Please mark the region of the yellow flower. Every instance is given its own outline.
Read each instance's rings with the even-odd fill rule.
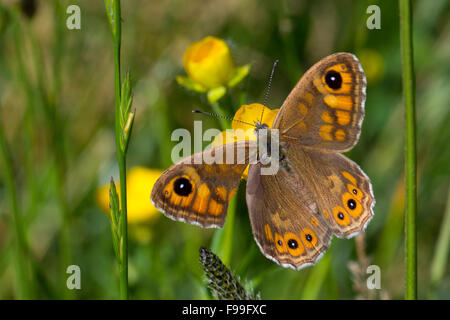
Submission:
[[[245,65],[240,67],[236,67],[229,47],[224,40],[211,36],[207,37],[190,45],[185,52],[183,58],[183,64],[188,77],[178,76],[176,79],[178,83],[188,89],[200,92],[207,92],[208,101],[212,103],[220,99],[226,92],[226,87],[233,87],[244,79],[250,70],[250,65]]]
[[[212,143],[212,147],[216,147],[221,145],[238,141],[249,140],[256,140],[256,136],[254,131],[255,127],[251,124],[261,120],[261,116],[263,116],[261,123],[266,125],[271,129],[274,121],[279,109],[272,110],[258,103],[254,103],[249,105],[243,105],[238,109],[233,118],[232,129],[223,131],[218,135],[215,138]],[[248,166],[243,174],[243,178],[246,179],[248,174]]]
[[[235,68],[234,62],[229,48],[225,41],[212,36],[208,36],[202,40],[191,44],[187,49],[183,57],[183,62],[186,72],[191,79],[209,89],[224,85],[230,80]]]
[[[127,209],[128,223],[132,224],[146,222],[151,220],[159,215],[159,211],[151,204],[150,197],[152,187],[163,171],[156,169],[151,169],[141,166],[130,169],[127,173]],[[97,188],[96,197],[96,201],[98,205],[103,211],[109,215],[110,211],[109,204],[109,184]],[[119,185],[116,185],[117,191],[120,200],[120,190]]]

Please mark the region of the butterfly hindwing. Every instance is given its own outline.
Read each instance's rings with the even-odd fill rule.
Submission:
[[[285,170],[280,170],[274,175],[261,175],[261,164],[250,165],[247,185],[246,196],[252,230],[256,241],[265,256],[283,266],[298,269],[315,263],[322,255],[330,244],[331,232],[324,218],[318,214],[314,203],[308,201],[309,197],[306,193],[307,191],[301,180],[297,177],[292,175]]]
[[[318,212],[325,218],[324,222],[328,225],[335,235],[348,238],[357,234],[365,228],[370,220],[373,216],[373,207],[375,203],[374,197],[370,180],[357,164],[341,154],[311,150],[299,145],[292,145],[287,148],[287,155],[293,171],[307,182],[305,186],[308,190],[308,194],[313,195],[312,201],[316,202]]]

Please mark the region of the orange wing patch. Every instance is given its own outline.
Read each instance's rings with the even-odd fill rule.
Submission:
[[[313,83],[314,85],[320,93],[325,94],[329,92],[325,87],[321,80],[322,79],[317,78],[313,80]]]
[[[305,92],[301,97],[303,99],[311,106],[313,104],[314,96],[314,95],[309,92]]]
[[[205,214],[208,207],[208,203],[210,198],[210,191],[208,187],[204,182],[198,189],[197,194],[194,200],[194,202],[192,208],[196,213]]]
[[[341,172],[344,177],[354,185],[357,185],[357,181],[356,181],[355,177],[348,172],[347,171],[343,171]]]
[[[351,119],[351,115],[350,112],[338,110],[335,110],[335,112],[338,124],[344,126],[348,125],[349,124]]]
[[[329,123],[334,123],[334,119],[333,118],[328,111],[325,111],[323,112],[321,117],[324,122]]]
[[[320,137],[321,137],[326,140],[331,141],[333,140],[333,137],[331,133],[334,127],[331,125],[324,125],[320,127],[319,132]]]
[[[329,94],[324,97],[324,101],[329,107],[351,111],[353,106],[353,104],[351,96],[338,96],[330,94]]]
[[[223,210],[223,205],[212,199],[211,199],[209,203],[208,213],[215,216],[221,215]]]
[[[306,115],[308,113],[308,109],[306,105],[305,104],[300,102],[298,105],[299,108],[302,115]]]
[[[344,141],[346,137],[346,135],[344,131],[345,130],[340,129],[337,129],[334,134],[335,139],[339,141]]]
[[[225,186],[220,186],[215,189],[215,192],[219,198],[223,201],[226,201],[227,197],[227,190]]]
[[[319,224],[319,222],[317,218],[313,217],[310,219],[311,223],[315,226],[318,226]]]
[[[273,242],[274,241],[270,226],[268,225],[270,224],[265,224],[264,228],[265,232],[266,239],[270,242]]]

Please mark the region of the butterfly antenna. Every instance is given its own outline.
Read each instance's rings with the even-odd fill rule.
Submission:
[[[228,117],[214,113],[202,111],[200,110],[192,110],[193,113],[197,113],[207,115],[214,117],[226,119],[226,120],[238,122],[252,126],[256,126],[255,125],[247,122],[236,119],[234,119],[230,117]]]
[[[271,85],[275,69],[277,67],[279,60],[276,60],[273,65],[267,88],[265,96],[263,102],[264,102],[263,105],[266,106],[268,102],[268,100],[270,93]],[[263,108],[261,117],[261,121],[260,122],[262,123],[264,111],[264,108]]]

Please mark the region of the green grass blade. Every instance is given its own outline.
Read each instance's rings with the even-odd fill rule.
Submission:
[[[412,9],[410,0],[399,0],[400,12],[400,29],[402,56],[403,98],[405,107],[406,125],[406,166],[405,170],[406,174],[406,185],[405,228],[406,242],[405,246],[406,252],[406,287],[405,298],[409,300],[417,299],[417,233],[416,226],[417,204],[417,189],[416,174],[417,170],[416,147],[416,126],[415,103],[415,81],[413,56],[412,29]]]

